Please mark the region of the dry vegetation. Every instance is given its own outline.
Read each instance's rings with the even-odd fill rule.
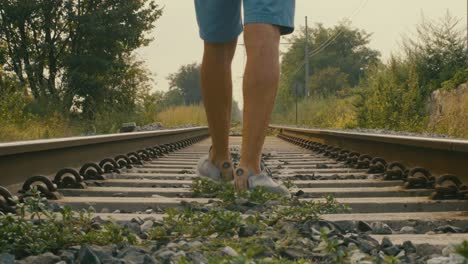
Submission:
[[[464,138],[468,138],[468,83],[465,83],[457,89],[450,91],[439,90],[434,93],[431,99],[431,103],[432,107],[428,129],[437,133],[450,135],[455,137]]]

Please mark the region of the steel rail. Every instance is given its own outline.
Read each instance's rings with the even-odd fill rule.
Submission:
[[[0,144],[0,185],[9,186],[17,184],[24,181],[31,176],[36,175],[50,175],[65,167],[78,167],[87,162],[96,161],[145,148],[187,139],[192,137],[208,135],[208,127],[192,127],[194,128],[171,129],[145,132],[139,132],[103,135],[42,140],[24,141]]]
[[[464,183],[468,183],[468,140],[446,139],[423,137],[367,133],[349,132],[334,130],[298,128],[280,125],[270,125],[270,128],[279,130],[281,134],[300,138],[361,153],[383,158],[388,161],[399,161],[403,162],[410,167],[422,167],[430,171],[432,175],[436,175],[450,174],[458,176]]]

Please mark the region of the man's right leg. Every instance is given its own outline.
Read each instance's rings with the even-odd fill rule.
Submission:
[[[209,125],[209,129],[212,140],[212,149],[210,158],[213,163],[218,166],[223,162],[230,159],[228,141],[231,115],[232,95],[232,83],[231,64],[236,49],[237,39],[228,43],[211,43],[205,42],[203,60],[201,70],[201,77],[203,100]]]
[[[232,164],[229,160],[230,156],[228,143],[230,123],[232,99],[232,87],[231,64],[236,48],[238,35],[242,32],[243,28],[241,17],[241,0],[195,0],[195,4],[197,19],[200,29],[200,36],[204,41],[204,52],[201,73],[202,94],[209,126],[209,129],[212,140],[212,147],[209,158],[204,157],[200,160],[197,171],[200,176],[204,176],[212,179],[216,181],[221,180],[232,180],[233,176],[233,171]]]

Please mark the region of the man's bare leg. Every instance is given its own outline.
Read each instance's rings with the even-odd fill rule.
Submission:
[[[210,158],[213,163],[218,166],[224,161],[229,160],[230,156],[228,142],[231,116],[232,94],[232,83],[231,66],[237,43],[237,39],[228,43],[211,43],[205,42],[203,60],[201,70],[201,79],[203,99],[209,126],[209,130],[212,140],[212,147]]]
[[[247,63],[245,71],[243,87],[244,106],[243,121],[243,137],[240,167],[244,168],[256,174],[260,173],[260,162],[262,150],[276,95],[279,81],[279,51],[280,31],[278,27],[270,24],[247,24],[245,27],[244,36],[247,53]],[[239,189],[246,189],[248,185],[246,177],[236,177],[236,187]]]

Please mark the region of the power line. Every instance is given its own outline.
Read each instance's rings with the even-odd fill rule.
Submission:
[[[309,57],[316,55],[325,49],[339,37],[344,31],[343,27],[342,29],[339,29],[337,33],[333,36],[323,43],[318,47],[312,51],[311,52],[309,55]],[[367,4],[368,4],[369,0],[363,0],[360,5],[360,6],[357,7],[349,18],[351,20],[360,13]]]
[[[339,29],[335,34],[329,38],[318,47],[309,53],[309,55],[307,59],[316,55],[323,51],[325,49],[330,45],[343,33],[344,33],[344,29]],[[350,21],[351,20],[360,13],[367,4],[368,4],[369,0],[363,0],[361,3],[353,12],[349,17]],[[293,75],[295,75],[301,70],[302,70],[306,63],[305,64],[306,60],[305,58],[304,60],[298,68],[294,71]]]

